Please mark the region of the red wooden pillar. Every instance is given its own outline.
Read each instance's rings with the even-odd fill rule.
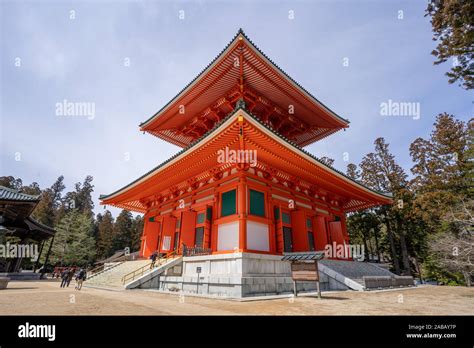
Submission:
[[[293,237],[293,252],[304,251],[308,251],[309,249],[308,244],[308,240],[306,228],[306,220],[304,211],[301,210],[293,211],[291,213],[292,237]]]
[[[238,208],[239,230],[239,248],[244,252],[247,248],[247,208],[246,181],[246,177],[242,175],[239,179],[238,192],[237,191],[238,197]]]
[[[218,250],[217,249],[217,241],[218,236],[217,229],[218,231],[217,225],[215,221],[219,216],[220,218],[220,197],[219,193],[215,193],[214,199],[213,210],[213,215],[211,231],[210,242],[210,247],[213,252]]]
[[[278,212],[279,216],[274,218],[276,222],[275,225],[276,247],[277,254],[278,253],[283,254],[284,250],[283,231],[283,225],[281,215],[282,217],[282,208],[280,203],[278,206]]]
[[[150,217],[146,217],[144,224],[144,229],[142,237],[142,242],[140,252],[140,256],[147,258],[154,252],[158,249],[159,233],[160,223],[158,222],[150,221]]]
[[[346,244],[350,244],[350,239],[347,230],[346,222],[346,218],[345,214],[344,214],[340,216],[341,220],[342,229],[343,237],[346,243]]]
[[[276,225],[275,220],[276,222],[276,218],[274,215],[274,209],[271,200],[271,193],[267,191],[266,195],[266,199],[267,198],[265,203],[267,211],[267,217],[269,220],[269,224],[268,228],[269,232],[269,252],[273,254],[277,253],[276,239],[276,235],[275,231]]]
[[[196,216],[196,212],[192,211],[183,211],[181,221],[181,234],[180,232],[181,239],[181,243],[186,245],[188,247],[193,247],[195,242],[195,236]]]
[[[169,252],[173,250],[174,236],[174,234],[176,230],[176,218],[172,216],[165,216],[163,219],[163,223],[161,241],[160,252],[165,252],[163,253]]]
[[[328,239],[327,232],[325,217],[320,215],[313,217],[313,230],[315,237],[316,250],[319,251],[323,251],[328,243],[329,243]]]

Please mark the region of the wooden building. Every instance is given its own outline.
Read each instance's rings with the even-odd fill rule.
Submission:
[[[145,222],[140,253],[145,258],[154,252],[167,253],[173,250],[180,254],[184,246],[204,248],[213,254],[242,252],[280,255],[285,252],[323,250],[328,243],[349,244],[345,221],[346,213],[393,202],[390,197],[361,185],[304,150],[304,147],[349,126],[349,122],[337,115],[308,92],[277,66],[240,30],[231,42],[200,74],[159,111],[139,126],[141,130],[183,148],[180,152],[131,183],[111,194],[101,196],[101,203],[145,214]]]
[[[38,222],[30,216],[37,205],[40,201],[40,195],[29,195],[7,187],[0,186],[0,239],[2,244],[4,243],[2,250],[6,250],[10,247],[19,245],[23,247],[36,245],[39,253],[33,263],[33,271],[35,271],[39,264],[39,259],[44,250],[47,250],[45,264],[47,264],[52,244],[54,240],[55,230]],[[13,279],[36,279],[40,277],[40,274],[29,272],[18,273],[22,266],[23,257],[5,257],[0,254],[0,276],[7,276]],[[17,241],[11,245],[8,244],[9,237]]]

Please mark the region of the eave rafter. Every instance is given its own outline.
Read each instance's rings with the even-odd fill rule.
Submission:
[[[176,135],[180,134],[197,138],[201,137],[227,114],[234,109],[239,99],[243,98],[246,103],[252,105],[252,109],[259,107],[264,111],[255,111],[255,114],[265,123],[284,135],[291,140],[294,140],[296,136],[315,128],[302,121],[296,116],[283,111],[280,107],[271,102],[269,99],[248,87],[242,87],[242,93],[237,85],[236,87],[219,99],[210,107],[208,107],[197,116],[193,118],[179,129],[172,130]]]

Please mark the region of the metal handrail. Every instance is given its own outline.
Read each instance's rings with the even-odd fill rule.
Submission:
[[[88,271],[91,275],[93,275],[101,271],[105,268],[105,265],[103,264],[99,266]]]
[[[93,273],[89,275],[88,274],[88,279],[89,279],[103,273],[112,269],[124,263],[126,261],[119,261],[115,264],[109,267],[105,268],[105,266],[104,264],[103,266],[104,268],[101,270],[97,272]],[[93,270],[100,268],[98,267]],[[93,271],[89,271],[88,273],[92,272]]]
[[[111,263],[115,263],[115,264],[107,268],[105,268],[105,263],[87,272],[91,275],[87,277],[89,278],[89,279],[104,272],[117,266],[128,260],[132,254],[127,254],[129,255],[123,255],[117,258],[110,262]]]
[[[127,274],[122,277],[122,284],[125,284],[127,281],[134,280],[138,272],[140,276],[144,275],[146,270],[151,270],[153,262],[151,262]],[[179,250],[176,250],[169,252],[162,257],[158,258],[157,262],[155,262],[155,266],[152,268],[155,268],[163,263],[163,261],[167,261],[169,258],[178,254],[179,254]]]

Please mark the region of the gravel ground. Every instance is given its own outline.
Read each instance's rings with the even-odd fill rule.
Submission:
[[[299,297],[295,299],[283,298],[268,300],[243,302],[187,296],[183,299],[174,294],[164,294],[147,290],[111,291],[85,287],[80,291],[75,291],[72,282],[70,288],[61,289],[58,282],[53,279],[43,281],[11,281],[6,290],[0,290],[0,315],[474,315],[474,288],[458,287],[424,286],[412,289],[372,292],[357,292],[353,291],[324,293],[322,301],[313,296]]]

